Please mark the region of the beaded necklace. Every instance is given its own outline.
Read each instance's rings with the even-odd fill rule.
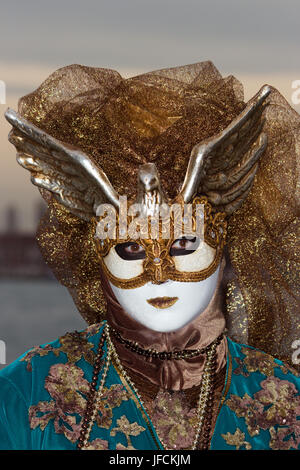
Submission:
[[[154,349],[145,349],[140,347],[138,343],[126,339],[122,337],[120,333],[111,327],[110,326],[110,330],[115,338],[128,349],[134,352],[147,358],[152,358],[162,360],[173,360],[190,359],[201,355],[205,353],[210,349],[211,345],[209,345],[200,349],[185,349],[178,351],[157,351]],[[224,333],[222,333],[218,338],[222,338]]]
[[[105,381],[112,357],[117,365],[123,377],[134,392],[140,403],[146,411],[146,407],[139,392],[123,366],[110,336],[109,326],[107,323],[104,328],[104,333],[100,340],[94,366],[93,376],[87,401],[87,405],[77,445],[77,449],[83,449],[87,446],[90,434],[99,409],[98,404],[101,402]],[[209,445],[211,426],[215,376],[216,370],[216,348],[221,341],[223,334],[216,339],[209,346],[205,348],[206,360],[201,383],[197,409],[197,425],[191,450],[196,450],[200,434],[202,433],[202,437],[200,445],[201,449],[208,449]],[[107,341],[107,353],[100,384],[98,390],[96,389],[98,377],[102,364],[103,349],[105,337]],[[163,441],[157,433],[160,441],[165,450],[169,450]]]

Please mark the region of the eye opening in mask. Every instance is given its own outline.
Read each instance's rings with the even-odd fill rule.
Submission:
[[[130,260],[145,259],[146,255],[144,248],[136,242],[128,241],[130,242],[126,242],[115,245],[115,250],[120,257],[125,260]]]
[[[194,252],[199,246],[200,240],[198,237],[194,237],[188,236],[187,237],[183,236],[183,237],[176,239],[173,243],[171,247],[169,252],[171,256],[182,256],[190,254]]]
[[[120,257],[125,260],[132,260],[145,259],[146,255],[145,250],[141,245],[136,242],[132,241],[125,242],[115,245],[115,250]],[[176,239],[171,246],[169,252],[171,256],[181,256],[190,254],[194,252],[199,246],[199,239],[196,237],[186,236],[188,237],[183,236],[183,237]]]

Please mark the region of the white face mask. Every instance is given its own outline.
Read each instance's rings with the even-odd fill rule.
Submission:
[[[212,298],[217,285],[220,265],[215,272],[209,277],[201,281],[195,282],[182,282],[169,280],[161,284],[156,284],[149,282],[139,287],[131,289],[126,289],[118,288],[109,281],[113,292],[116,298],[125,311],[135,320],[152,330],[159,332],[169,332],[177,330],[191,322],[206,309]],[[167,299],[157,300],[158,305],[164,302],[164,308],[159,308],[155,305],[148,302],[148,300],[165,297],[173,298],[173,305],[167,306]],[[171,303],[172,299],[168,301]]]

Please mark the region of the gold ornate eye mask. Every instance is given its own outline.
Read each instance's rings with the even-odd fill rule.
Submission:
[[[190,223],[188,229],[183,200],[177,197],[173,202],[177,205],[177,210],[171,211],[169,218],[159,218],[159,222],[156,226],[157,230],[154,237],[151,228],[152,217],[148,215],[145,223],[139,227],[139,236],[135,238],[127,234],[124,238],[124,234],[120,235],[120,221],[118,214],[114,222],[112,215],[93,218],[95,229],[95,241],[103,271],[114,285],[121,288],[136,288],[150,281],[154,283],[161,283],[169,279],[184,282],[197,282],[210,276],[217,268],[220,262],[225,242],[227,222],[225,212],[215,212],[205,196],[194,197],[190,207]],[[107,227],[111,227],[115,221],[115,229],[110,232],[115,237],[98,238],[98,222],[105,222]],[[133,216],[127,216],[127,227],[133,220]],[[184,232],[184,236],[177,235]]]

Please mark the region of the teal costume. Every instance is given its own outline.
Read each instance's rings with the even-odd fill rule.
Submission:
[[[93,363],[103,328],[103,323],[90,326],[86,330],[67,334],[53,342],[30,350],[0,372],[0,449],[16,449],[51,450],[76,449],[93,371]],[[216,423],[210,446],[211,450],[258,449],[300,449],[300,379],[295,372],[271,356],[249,346],[238,344],[227,338],[228,352],[226,378]],[[111,364],[107,375],[104,391],[96,420],[89,438],[89,449],[133,449],[152,450],[163,449],[150,418],[128,385],[119,376],[115,366]]]

